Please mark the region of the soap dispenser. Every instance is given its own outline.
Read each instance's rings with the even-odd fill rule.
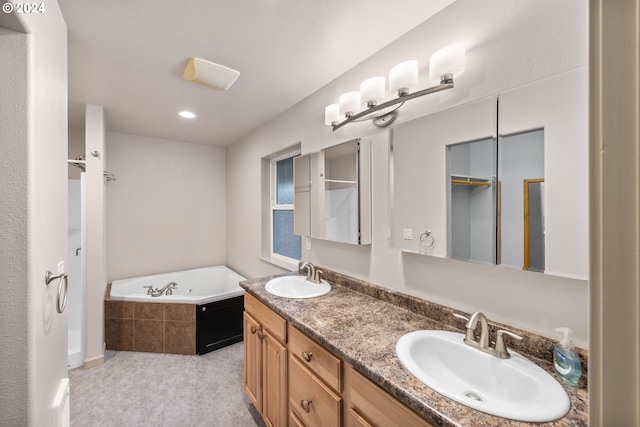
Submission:
[[[582,372],[580,360],[568,335],[574,332],[566,327],[560,327],[554,330],[563,334],[562,338],[554,348],[553,355],[554,366],[559,378],[569,385],[576,386],[578,385],[578,381],[582,374]]]

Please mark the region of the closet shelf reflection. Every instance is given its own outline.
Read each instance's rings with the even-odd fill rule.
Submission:
[[[464,175],[452,174],[451,177],[451,184],[460,185],[486,186],[491,186],[491,179],[473,177]]]

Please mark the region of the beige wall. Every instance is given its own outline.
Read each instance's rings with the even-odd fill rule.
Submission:
[[[108,282],[124,278],[221,264],[225,264],[226,227],[225,192],[225,153],[224,148],[108,132],[108,170],[115,174],[117,180],[107,184],[108,206]]]
[[[466,311],[482,310],[492,319],[547,336],[555,337],[554,328],[565,324],[576,331],[575,342],[582,347],[588,347],[588,287],[586,281],[567,279],[526,272],[501,269],[449,260],[402,253],[389,247],[387,239],[389,222],[388,183],[388,138],[386,130],[380,130],[367,123],[351,124],[333,133],[324,123],[324,106],[337,101],[340,94],[357,87],[364,78],[383,73],[405,58],[418,58],[424,77],[428,55],[444,45],[461,42],[467,46],[467,71],[457,80],[455,89],[412,101],[402,108],[398,123],[470,101],[587,64],[587,3],[576,0],[562,2],[518,1],[475,2],[471,0],[459,0],[435,16],[250,135],[227,149],[227,209],[228,223],[227,264],[246,277],[258,277],[283,271],[260,260],[262,214],[260,201],[261,179],[260,172],[261,158],[301,141],[303,154],[357,137],[372,139],[373,234],[371,246],[363,247],[313,240],[311,252],[303,249],[303,257],[320,265],[394,289]],[[503,21],[512,23],[504,30]]]

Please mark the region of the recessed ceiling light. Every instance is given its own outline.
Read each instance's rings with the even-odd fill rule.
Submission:
[[[178,113],[181,117],[189,119],[192,119],[198,116],[195,114],[189,111],[182,111]]]

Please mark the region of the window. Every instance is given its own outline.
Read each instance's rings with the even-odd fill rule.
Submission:
[[[270,163],[271,180],[270,209],[271,242],[270,249],[270,257],[278,259],[301,260],[302,256],[301,243],[301,237],[294,234],[294,186],[293,159],[300,154],[289,153],[282,156],[272,159]]]

